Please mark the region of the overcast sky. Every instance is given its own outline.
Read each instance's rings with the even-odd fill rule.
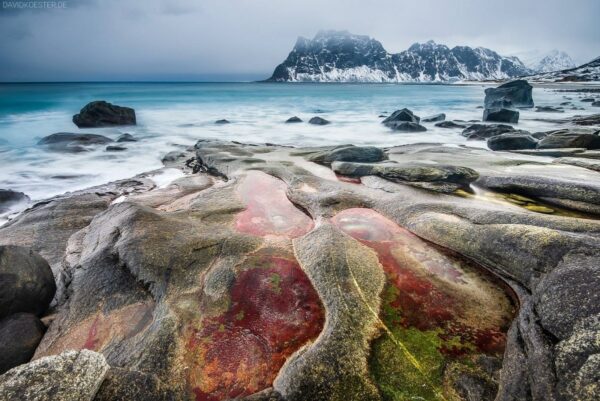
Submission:
[[[312,37],[319,29],[343,29],[377,38],[389,52],[401,52],[413,43],[431,40],[449,45],[485,46],[506,55],[534,51],[545,52],[556,48],[567,52],[579,63],[600,56],[600,0],[509,0],[493,1],[471,0],[188,0],[66,0],[66,8],[13,10],[11,2],[3,1],[0,10],[0,81],[167,80],[259,79],[268,77],[275,66],[287,56],[298,36]]]

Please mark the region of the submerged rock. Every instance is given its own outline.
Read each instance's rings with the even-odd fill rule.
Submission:
[[[591,106],[596,107],[600,107],[600,101],[596,101],[592,103],[591,102]]]
[[[510,102],[514,107],[521,108],[532,108],[534,104],[532,97],[532,86],[525,80],[516,80],[501,85],[496,88],[489,88],[485,90],[485,101],[484,99],[485,108],[490,108],[495,107],[494,103],[498,104],[498,102]]]
[[[593,98],[585,98],[581,99],[581,102],[587,102],[591,103],[595,101],[595,99]]]
[[[490,149],[495,151],[504,150],[535,149],[538,142],[535,138],[530,135],[519,133],[506,133],[492,137],[487,140],[487,144]]]
[[[0,189],[0,213],[5,213],[13,206],[20,203],[29,202],[30,198],[24,193],[11,190]]]
[[[404,122],[419,123],[421,119],[417,116],[410,110],[406,108],[402,108],[404,109],[394,111],[391,115],[383,120],[382,123],[387,126],[395,125],[395,123],[400,122]]]
[[[289,123],[299,123],[304,122],[299,117],[295,116],[289,118],[284,122]]]
[[[215,124],[222,125],[227,124],[231,124],[229,123],[231,122],[226,119],[220,119],[215,121]]]
[[[561,107],[545,106],[537,106],[535,111],[538,112],[544,112],[559,113],[563,113],[564,111]]]
[[[483,115],[483,121],[507,122],[508,123],[518,123],[519,117],[519,112],[514,110],[503,108],[493,108],[489,109],[485,108]]]
[[[325,125],[330,124],[330,121],[327,120],[321,117],[315,116],[316,117],[312,117],[309,121],[310,124],[317,125]]]
[[[136,117],[134,109],[128,107],[124,107],[112,104],[105,101],[94,101],[89,103],[81,109],[80,113],[73,116],[73,122],[80,128],[87,128],[113,126],[136,125]]]
[[[92,401],[109,370],[109,366],[102,355],[88,350],[68,351],[59,355],[46,357],[12,369],[0,377],[0,399],[7,400],[21,400],[44,401],[48,400],[65,401]]]
[[[26,312],[40,316],[46,311],[56,291],[56,287],[51,268],[46,261],[40,255],[28,248],[16,246],[0,246],[0,279],[2,284],[0,288],[0,318],[19,312]]]
[[[437,114],[425,117],[421,119],[421,122],[436,122],[443,121],[446,119],[446,115],[444,113],[441,113]]]
[[[127,150],[127,148],[123,146],[117,145],[110,145],[112,146],[107,146],[105,150],[108,152],[118,152]]]
[[[570,148],[600,149],[600,136],[589,132],[580,132],[568,130],[560,130],[558,131],[552,132],[540,140],[538,144],[539,149]]]
[[[381,148],[366,146],[341,146],[329,150],[325,150],[308,156],[308,160],[317,163],[330,166],[334,161],[340,161],[370,163],[379,162],[388,158]]]
[[[514,127],[509,125],[499,124],[472,124],[462,131],[461,135],[466,137],[469,139],[486,139],[495,136],[507,133],[513,133],[517,132]],[[519,131],[524,133],[525,131]]]
[[[451,121],[444,121],[442,122],[441,122],[434,124],[435,127],[446,128],[466,128],[466,125],[461,124]]]
[[[17,366],[29,362],[43,336],[45,331],[45,327],[35,315],[26,313],[17,313],[0,320],[0,351],[0,375]]]
[[[132,135],[128,133],[124,133],[117,138],[116,142],[120,143],[125,142],[137,142],[137,139],[134,138],[133,135]]]
[[[102,135],[96,134],[83,134],[63,132],[52,134],[41,139],[37,144],[44,147],[49,150],[53,151],[74,153],[85,152],[88,146],[105,144],[113,142],[113,140]]]
[[[426,127],[425,127],[420,124],[413,122],[408,122],[399,121],[395,122],[390,122],[385,125],[397,132],[422,132],[427,131]]]

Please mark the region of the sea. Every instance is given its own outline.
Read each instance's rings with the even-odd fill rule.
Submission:
[[[161,159],[167,152],[192,145],[200,138],[213,138],[250,143],[272,143],[296,146],[319,146],[345,144],[388,146],[424,142],[437,142],[452,145],[486,146],[484,141],[468,141],[460,135],[461,130],[437,128],[432,123],[424,124],[428,131],[416,133],[395,133],[381,124],[382,116],[405,107],[422,117],[444,112],[449,120],[481,120],[485,85],[384,84],[266,83],[58,83],[32,84],[0,84],[0,188],[23,192],[34,202],[68,192],[132,176],[162,167]],[[139,142],[124,144],[128,150],[121,152],[107,152],[104,145],[96,147],[87,152],[71,154],[51,152],[36,144],[40,139],[56,132],[98,133],[114,139],[124,133],[131,133]],[[92,100],[102,100],[136,109],[138,125],[113,128],[77,129],[71,117]],[[562,113],[542,113],[522,109],[519,127],[533,132],[552,129],[557,126],[539,119],[566,117],[587,112],[567,109]],[[557,105],[570,97],[577,106],[590,108],[590,104],[580,102],[576,94],[562,93],[550,88],[534,88],[533,96],[536,105]],[[306,123],[312,116],[320,116],[330,121],[330,125],[318,126]],[[296,124],[284,123],[291,116],[299,116],[305,122]],[[214,124],[218,119],[227,119],[231,124]]]

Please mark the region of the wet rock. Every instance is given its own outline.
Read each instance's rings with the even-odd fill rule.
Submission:
[[[446,119],[446,115],[444,113],[441,113],[437,114],[425,117],[421,119],[421,122],[438,122],[443,121]]]
[[[580,132],[569,130],[560,130],[551,133],[541,139],[538,145],[539,149],[570,148],[600,149],[600,136],[587,132]]]
[[[0,189],[0,214],[6,212],[13,206],[17,204],[22,203],[29,202],[30,198],[24,193],[10,190]]]
[[[54,401],[92,401],[109,370],[109,366],[102,355],[88,350],[68,351],[59,355],[42,358],[21,366],[12,369],[0,377],[0,399],[9,400]]]
[[[493,107],[494,102],[501,102],[506,101],[511,103],[514,107],[521,108],[530,108],[534,106],[534,103],[532,97],[532,86],[525,80],[516,80],[503,84],[496,88],[489,88],[485,90],[485,101],[484,99],[485,108],[489,108]]]
[[[380,148],[368,146],[342,146],[316,153],[307,157],[309,161],[329,166],[336,161],[341,161],[365,163],[370,163],[379,162],[387,159],[386,154]]]
[[[451,121],[444,121],[442,122],[441,122],[434,124],[435,127],[444,128],[466,128],[466,125],[461,124]]]
[[[515,153],[536,156],[563,157],[578,155],[586,151],[586,149],[582,148],[560,148],[558,149],[536,149],[516,150],[512,151]]]
[[[125,142],[137,142],[137,139],[134,138],[133,135],[132,135],[128,133],[124,133],[117,138],[116,142],[120,143]]]
[[[321,117],[315,116],[317,117],[312,117],[309,121],[310,124],[317,125],[325,125],[330,124],[330,121],[327,120]]]
[[[40,255],[30,249],[16,246],[0,246],[0,289],[0,318],[19,312],[31,313],[39,316],[46,311],[56,291],[56,287],[53,275],[49,265]]]
[[[428,130],[425,127],[417,123],[411,122],[405,122],[400,121],[396,122],[390,122],[385,125],[397,132],[423,132]]]
[[[559,113],[563,113],[564,111],[561,107],[545,106],[536,106],[536,112],[542,112]]]
[[[17,313],[0,320],[0,337],[2,340],[0,343],[0,375],[17,366],[29,362],[43,336],[45,331],[45,327],[39,319],[34,315],[25,313]]]
[[[108,152],[118,152],[127,150],[127,148],[123,146],[113,145],[109,146],[107,146],[105,150]]]
[[[591,102],[591,106],[596,107],[600,107],[600,101],[596,101],[592,103]]]
[[[515,128],[509,125],[499,124],[472,124],[462,131],[461,135],[466,137],[470,139],[485,139],[502,134],[507,133],[516,133],[517,131]],[[525,131],[518,131],[524,133]]]
[[[595,101],[595,99],[593,98],[585,98],[581,99],[581,102],[587,102],[591,103]]]
[[[136,125],[136,117],[134,109],[128,107],[124,107],[112,104],[105,101],[93,101],[84,106],[79,113],[73,116],[73,122],[80,128],[87,128],[113,126],[132,125]]]
[[[600,126],[600,114],[592,114],[594,115],[580,116],[576,116],[567,121],[569,121],[576,125],[585,126]]]
[[[302,121],[303,120],[296,116],[294,116],[289,118],[284,122],[289,123],[301,123]]]
[[[113,140],[102,135],[94,134],[88,134],[68,133],[62,132],[50,135],[41,139],[37,144],[44,147],[49,150],[53,151],[75,153],[83,152],[87,151],[89,146],[106,144],[114,141]]]
[[[229,123],[231,122],[226,119],[220,119],[215,121],[215,124],[222,125],[227,124],[231,124]]]
[[[595,160],[583,158],[573,157],[561,157],[553,161],[554,163],[570,165],[589,169],[591,170],[600,172],[600,160]],[[577,157],[577,154],[572,155]]]
[[[394,111],[391,115],[382,121],[382,125],[383,124],[387,126],[392,126],[399,122],[409,122],[418,124],[420,122],[420,118],[417,116],[410,110],[406,108],[402,108],[404,109]]]
[[[491,109],[485,109],[483,115],[483,121],[505,122],[510,123],[518,123],[519,116],[519,112],[514,110],[503,108],[493,108]]]
[[[507,133],[492,137],[487,140],[487,144],[490,149],[495,151],[502,150],[534,149],[536,146],[538,141],[530,135],[517,133]]]
[[[354,177],[360,177],[372,175],[378,176],[390,181],[403,183],[423,188],[441,192],[452,192],[459,188],[469,187],[467,186],[478,178],[478,173],[470,168],[447,165],[410,164],[388,163],[372,164],[344,162],[334,162],[331,167],[337,174]]]

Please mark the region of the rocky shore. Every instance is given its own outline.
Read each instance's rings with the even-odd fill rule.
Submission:
[[[307,148],[201,139],[194,146],[165,156],[164,169],[38,202],[0,228],[0,332],[3,343],[0,349],[0,400],[176,400],[217,401],[230,399],[296,401],[345,400],[591,400],[600,398],[600,267],[600,200],[598,114],[559,120],[555,132],[530,133],[507,125],[444,121],[444,114],[420,118],[405,108],[382,120],[393,132],[441,122],[473,139],[487,139],[490,149],[427,143],[382,148],[350,145]],[[45,138],[40,144],[52,151],[79,152],[92,145],[105,146],[111,139],[62,133]],[[521,90],[519,103],[506,92],[485,104],[489,108],[534,107]],[[162,187],[154,177],[167,169],[178,169],[183,176]],[[119,115],[132,116],[128,110],[116,109]],[[131,135],[117,142],[136,141]]]

